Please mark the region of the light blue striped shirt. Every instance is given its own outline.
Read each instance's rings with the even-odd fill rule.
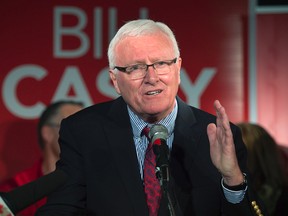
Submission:
[[[128,111],[130,118],[130,120],[132,127],[134,137],[133,137],[136,149],[137,156],[139,165],[139,169],[141,176],[142,180],[143,178],[144,160],[147,147],[149,143],[149,142],[145,135],[141,136],[142,131],[146,126],[150,127],[153,125],[146,122],[134,113],[128,106]],[[174,136],[174,129],[178,108],[177,102],[176,101],[174,108],[170,114],[167,117],[156,123],[164,125],[168,130],[168,135],[167,144],[170,150],[171,150]]]
[[[131,124],[132,126],[134,143],[135,143],[136,152],[138,160],[140,174],[142,179],[143,179],[144,160],[147,147],[149,142],[145,135],[141,136],[142,131],[146,126],[150,127],[153,125],[146,122],[137,115],[127,106]],[[178,107],[177,100],[174,107],[174,108],[170,114],[167,117],[156,123],[164,125],[168,130],[168,135],[167,144],[171,152],[174,135],[174,131],[176,116],[177,118]],[[232,191],[228,189],[227,189],[221,184],[224,191],[225,196],[228,201],[235,204],[240,202],[243,200],[245,193],[247,189],[239,191]]]

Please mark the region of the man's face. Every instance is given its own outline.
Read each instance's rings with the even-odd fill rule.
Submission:
[[[175,64],[171,64],[169,73],[164,75],[158,75],[153,67],[149,67],[145,77],[140,79],[132,80],[129,74],[119,71],[115,74],[110,70],[110,75],[117,93],[121,95],[132,110],[146,121],[151,122],[155,122],[167,116],[172,111],[175,104],[175,97],[177,93],[180,82],[180,78],[181,58],[178,58]],[[124,66],[139,64],[139,63],[150,64],[159,61],[171,60],[175,58],[172,44],[164,34],[155,34],[146,36],[130,37],[126,38],[119,43],[116,48],[116,52],[117,66],[126,67]]]

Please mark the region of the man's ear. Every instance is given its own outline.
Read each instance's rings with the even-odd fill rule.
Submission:
[[[43,138],[46,144],[47,143],[51,143],[53,141],[55,134],[54,132],[53,134],[53,128],[49,126],[45,125],[44,125],[41,130],[41,133]]]
[[[115,89],[118,94],[121,95],[121,92],[118,86],[118,84],[117,80],[116,75],[113,71],[109,70],[109,74],[110,78],[112,81]]]
[[[179,81],[178,85],[180,85],[181,81],[181,71],[182,59],[183,58],[179,57],[178,62],[178,66],[179,70],[178,68],[179,73],[178,71],[179,75]]]

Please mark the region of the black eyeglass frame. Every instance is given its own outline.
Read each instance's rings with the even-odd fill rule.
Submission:
[[[169,66],[174,63],[175,64],[177,60],[177,57],[175,57],[175,58],[171,60],[159,61],[155,62],[152,64],[138,64],[132,65],[125,67],[115,66],[113,69],[113,70],[116,69],[120,71],[128,74],[132,73],[135,68],[133,70],[133,67],[140,65],[146,65],[146,70],[144,71],[147,71],[150,66],[154,68],[157,72],[157,70],[154,65],[157,64],[162,63],[160,62],[165,63]],[[131,68],[132,69],[131,71],[127,71],[127,68]]]

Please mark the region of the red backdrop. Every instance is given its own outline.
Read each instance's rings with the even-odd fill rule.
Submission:
[[[258,37],[257,44],[257,74],[258,86],[257,90],[258,94],[258,122],[271,132],[277,140],[279,144],[284,145],[288,147],[288,116],[287,112],[288,108],[287,86],[288,82],[288,27],[288,5],[287,8],[287,12],[279,14],[270,13],[268,14],[261,14],[257,16],[257,23],[258,29],[257,33]]]
[[[226,0],[205,2],[201,1],[192,1],[186,4],[169,1],[125,0],[119,1],[113,0],[109,1],[93,2],[88,0],[76,1],[40,1],[32,0],[28,2],[12,0],[0,3],[0,62],[0,76],[1,88],[0,111],[1,115],[0,122],[0,181],[31,165],[39,156],[36,135],[36,126],[39,115],[50,102],[65,98],[70,98],[83,101],[86,106],[111,99],[117,96],[109,80],[108,73],[106,52],[109,41],[119,27],[126,21],[139,18],[150,18],[167,23],[172,28],[178,40],[183,61],[182,80],[179,92],[180,97],[188,103],[213,113],[213,101],[218,98],[226,108],[232,122],[247,120],[248,116],[247,83],[249,76],[247,69],[248,19],[247,20],[248,2],[239,0],[233,1]]]

